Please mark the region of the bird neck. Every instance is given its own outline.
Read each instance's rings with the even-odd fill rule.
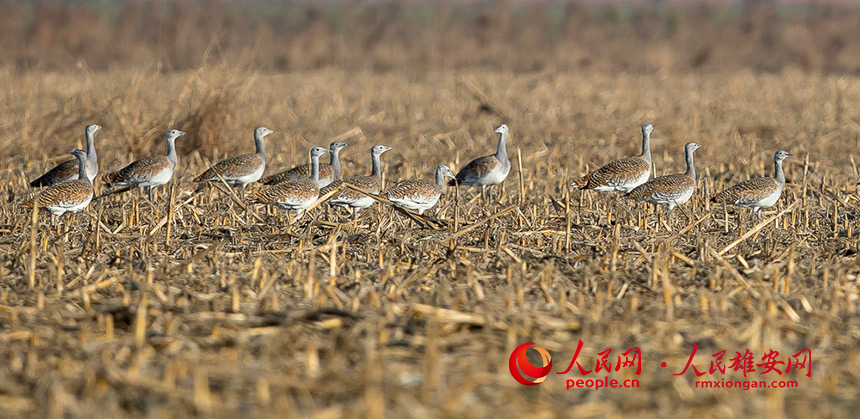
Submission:
[[[435,177],[435,181],[438,186],[439,186],[440,190],[444,191],[445,187],[445,177],[443,173],[443,169],[440,167],[436,169]]]
[[[335,148],[330,150],[330,165],[333,171],[334,180],[337,180],[341,178],[341,165],[339,157],[339,153],[340,149],[339,148]]]
[[[98,171],[98,163],[96,150],[94,144],[94,134],[88,131],[86,132],[87,154],[87,164],[95,170],[96,174]]]
[[[372,162],[372,170],[371,175],[376,177],[380,185],[382,184],[381,173],[381,163],[380,154],[375,153],[371,152]]]
[[[641,156],[650,164],[651,160],[650,141],[650,133],[643,132],[642,143],[642,149]]]
[[[86,164],[87,166],[86,156],[82,154],[78,154],[76,157],[78,161],[79,175],[79,179],[89,182],[91,181],[87,175]]]
[[[774,158],[774,172],[775,170],[774,176],[775,180],[782,186],[785,182],[785,178],[782,159]]]
[[[167,156],[168,160],[172,163],[174,169],[178,163],[178,157],[175,146],[175,138],[169,138],[167,141],[167,145],[168,151]]]
[[[267,156],[265,151],[264,144],[264,138],[262,135],[255,133],[255,140],[256,154],[261,155],[264,159],[265,160]]]
[[[94,144],[94,134],[90,132],[86,133],[87,154],[87,158],[92,161],[97,158],[96,152]]]
[[[499,161],[504,162],[508,161],[508,156],[506,151],[506,147],[507,133],[501,133],[500,135],[496,157]]]
[[[319,179],[319,156],[317,155],[312,154],[311,157],[311,177],[314,183],[318,183]]]
[[[686,157],[686,161],[687,169],[686,174],[695,180],[696,176],[693,155],[694,151],[691,147],[685,150]]]

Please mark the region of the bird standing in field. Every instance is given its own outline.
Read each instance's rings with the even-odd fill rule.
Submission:
[[[93,190],[92,183],[86,173],[86,165],[87,153],[82,150],[76,150],[70,154],[75,155],[78,166],[79,175],[78,179],[52,184],[32,199],[24,203],[23,207],[32,209],[34,205],[39,208],[43,208],[49,211],[55,216],[61,216],[66,213],[76,213],[86,208],[93,198]]]
[[[331,190],[340,189],[327,201],[332,205],[352,208],[352,218],[355,219],[358,211],[369,207],[375,202],[374,198],[346,186],[348,184],[373,194],[379,194],[382,186],[381,160],[380,156],[392,148],[384,145],[375,145],[370,149],[372,166],[370,175],[366,176],[354,176],[335,181],[320,190],[320,195],[327,195]]]
[[[485,191],[487,186],[497,185],[503,183],[509,173],[511,168],[511,164],[506,151],[506,145],[509,129],[507,125],[503,124],[496,128],[494,132],[500,135],[496,154],[485,156],[474,159],[461,169],[457,174],[455,180],[450,181],[449,185],[480,186],[482,198],[486,201]]]
[[[38,178],[30,182],[30,186],[35,187],[49,186],[55,184],[71,180],[75,180],[79,178],[79,169],[77,159],[70,159],[59,164]],[[94,134],[102,127],[95,124],[86,125],[85,134],[87,148],[86,157],[86,172],[88,179],[92,182],[98,174],[98,160],[94,143]]]
[[[175,145],[175,139],[187,133],[174,129],[166,132],[167,155],[161,155],[151,156],[135,161],[118,171],[106,174],[102,177],[108,187],[116,186],[137,187],[148,187],[149,200],[153,201],[153,188],[165,184],[171,179],[177,165],[178,161]]]
[[[322,188],[341,178],[342,170],[339,155],[340,150],[349,145],[343,142],[335,141],[330,144],[330,164],[319,164],[319,177],[318,186]],[[311,177],[311,164],[304,164],[288,170],[271,175],[260,181],[262,184],[271,185],[286,181],[294,181],[303,178]]]
[[[752,208],[752,214],[758,214],[760,209],[764,208],[768,208],[774,205],[780,197],[785,185],[785,177],[783,167],[783,160],[794,155],[792,153],[782,150],[778,150],[774,155],[774,176],[754,178],[744,181],[714,195],[710,200],[716,203],[723,203]]]
[[[690,142],[685,145],[685,156],[687,168],[686,172],[682,174],[673,174],[657,177],[635,188],[626,195],[627,198],[649,202],[658,205],[666,205],[668,208],[667,213],[667,217],[676,206],[684,204],[693,196],[696,186],[696,177],[693,154],[696,150],[700,148],[700,145],[694,142]]]
[[[228,158],[220,161],[193,179],[194,182],[202,182],[219,181],[219,173],[226,183],[233,185],[241,185],[243,197],[247,184],[255,182],[261,178],[266,168],[267,161],[267,157],[264,146],[264,138],[275,131],[265,127],[257,127],[254,131],[254,137],[256,152],[252,154],[245,154]]]
[[[296,180],[288,180],[277,184],[260,191],[251,196],[250,202],[255,203],[261,203],[279,206],[287,210],[291,209],[297,211],[296,218],[289,223],[291,224],[297,220],[303,215],[304,211],[318,199],[320,192],[317,183],[319,180],[319,158],[330,151],[321,147],[315,147],[310,150],[311,162],[311,176],[307,178],[303,177]]]
[[[455,176],[449,167],[440,164],[435,171],[435,182],[421,179],[410,179],[402,181],[387,190],[386,194],[389,201],[400,207],[416,211],[421,215],[427,210],[435,206],[444,190],[446,177],[455,178]]]
[[[617,191],[626,193],[647,182],[651,174],[650,136],[653,129],[652,124],[646,124],[641,127],[642,133],[642,150],[640,155],[619,159],[611,162],[586,175],[572,183],[573,188],[582,190],[589,189],[600,191]]]

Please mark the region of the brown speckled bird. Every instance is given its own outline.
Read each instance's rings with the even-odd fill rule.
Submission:
[[[774,155],[774,177],[762,177],[749,179],[716,194],[711,198],[711,202],[724,203],[751,208],[754,215],[762,208],[768,208],[774,205],[780,197],[785,185],[785,177],[783,167],[783,160],[793,155],[792,153],[782,150],[778,150]]]
[[[574,189],[593,189],[599,191],[611,191],[628,192],[648,181],[651,174],[650,134],[653,130],[652,124],[644,124],[642,128],[642,153],[638,156],[628,157],[613,161],[582,177],[571,184]]]
[[[117,186],[148,187],[149,199],[153,200],[152,188],[166,184],[171,179],[178,161],[175,145],[175,140],[186,133],[175,129],[167,132],[166,136],[168,155],[161,155],[151,156],[135,161],[118,171],[105,174],[103,179],[107,187]]]
[[[293,222],[302,216],[305,210],[319,198],[320,191],[317,185],[319,177],[319,158],[330,151],[321,147],[314,147],[310,151],[312,169],[310,178],[303,178],[293,181],[285,181],[259,191],[250,197],[250,202],[276,205],[288,210],[296,210],[297,214]]]
[[[93,196],[93,189],[92,184],[86,173],[86,163],[87,153],[82,150],[76,150],[72,153],[77,159],[79,170],[79,179],[53,184],[44,190],[32,199],[24,203],[22,207],[31,208],[35,205],[39,208],[46,209],[56,216],[61,216],[66,213],[76,213],[86,208],[91,201]]]
[[[267,161],[267,157],[264,146],[264,138],[275,131],[265,127],[257,127],[254,132],[254,136],[256,152],[252,154],[247,154],[231,157],[220,161],[193,179],[194,182],[206,182],[219,180],[218,173],[229,184],[242,186],[243,195],[247,184],[255,182],[261,178],[266,168]]]
[[[72,180],[78,179],[79,174],[78,159],[71,159],[63,162],[53,168],[38,178],[29,183],[31,187],[41,187]],[[95,124],[86,125],[85,131],[85,135],[87,147],[86,171],[88,179],[92,182],[98,174],[98,160],[94,143],[94,135],[101,127]]]
[[[444,190],[446,177],[454,178],[455,177],[450,168],[444,165],[439,165],[435,172],[435,182],[421,179],[413,179],[403,180],[387,190],[386,193],[388,200],[398,206],[408,209],[418,211],[419,215],[436,205],[441,195]]]
[[[320,164],[319,169],[319,179],[318,186],[321,188],[327,186],[332,182],[341,178],[342,170],[339,155],[340,150],[348,145],[347,143],[336,141],[331,143],[329,148],[330,154],[330,164]],[[311,164],[303,164],[288,170],[271,175],[259,181],[264,184],[271,185],[286,181],[293,181],[302,178],[308,178],[311,174]]]
[[[382,185],[381,162],[380,155],[392,148],[384,145],[375,145],[370,149],[372,166],[371,174],[367,176],[354,176],[335,181],[320,190],[320,194],[325,195],[335,189],[341,189],[327,201],[332,205],[352,208],[352,218],[356,217],[358,210],[370,207],[376,201],[373,198],[355,190],[345,186],[344,183],[349,184],[366,191],[375,194],[379,194]]]
[[[685,203],[693,196],[696,186],[696,178],[693,155],[694,151],[700,148],[699,144],[692,142],[685,144],[685,154],[687,170],[684,174],[673,174],[655,178],[629,192],[626,196],[631,199],[640,200],[652,203],[667,206],[669,212],[677,206]]]
[[[496,128],[494,132],[500,135],[497,148],[497,152],[493,155],[484,156],[474,159],[461,169],[457,174],[455,180],[450,181],[449,185],[454,186],[458,184],[468,186],[480,186],[482,198],[486,199],[485,192],[487,186],[502,184],[508,175],[511,168],[511,164],[506,151],[506,145],[509,129],[505,123]]]

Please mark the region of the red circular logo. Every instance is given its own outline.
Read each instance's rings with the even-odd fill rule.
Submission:
[[[535,346],[533,349],[537,351],[541,356],[543,366],[538,367],[532,364],[526,357],[526,351],[535,343],[524,343],[516,348],[512,353],[509,359],[509,368],[512,375],[518,382],[524,385],[532,386],[537,385],[544,381],[547,375],[549,374],[552,367],[552,362],[550,354],[545,349]]]

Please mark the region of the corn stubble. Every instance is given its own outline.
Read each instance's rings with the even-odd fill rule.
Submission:
[[[0,204],[0,342],[8,361],[0,365],[0,411],[33,415],[135,415],[291,412],[296,415],[493,416],[499,413],[613,415],[627,410],[652,415],[735,412],[846,414],[858,396],[856,351],[860,334],[857,319],[857,144],[860,110],[844,104],[860,102],[860,79],[785,73],[778,75],[678,75],[669,84],[659,77],[545,73],[525,76],[490,73],[439,74],[417,81],[394,72],[381,75],[321,71],[264,77],[209,67],[188,75],[133,72],[0,74],[9,90],[0,119],[0,185],[6,197]],[[393,146],[383,165],[385,184],[426,175],[440,163],[456,168],[495,145],[494,125],[508,123],[517,161],[499,202],[484,204],[474,189],[446,190],[434,216],[449,222],[423,226],[380,202],[351,223],[346,214],[320,206],[291,227],[283,211],[245,203],[218,181],[195,193],[191,178],[215,161],[247,149],[247,131],[263,123],[277,131],[268,141],[270,173],[306,162],[307,149],[350,132],[343,156],[345,175],[366,174],[365,149],[378,142]],[[19,206],[29,195],[26,181],[74,148],[82,126],[94,122],[104,126],[98,146],[105,171],[147,154],[169,126],[190,132],[175,177],[153,204],[139,191],[99,198],[84,212],[53,225],[44,213],[34,225],[31,212]],[[605,161],[638,153],[638,125],[654,121],[652,147],[657,175],[683,170],[678,151],[685,142],[698,141],[698,192],[665,224],[661,211],[607,194],[568,190],[569,183]],[[566,393],[562,376],[552,376],[536,390],[518,385],[507,372],[508,354],[522,342],[535,342],[552,352],[555,372],[567,366],[580,338],[585,342],[580,360],[593,364],[599,351],[639,346],[643,352],[642,388]],[[677,377],[695,343],[699,344],[698,368],[707,368],[708,357],[719,350],[792,353],[811,347],[815,360],[813,378],[798,377],[802,388],[782,392],[694,391],[692,376]],[[769,173],[771,153],[781,147],[798,156],[786,162],[787,187],[780,203],[752,219],[746,210],[711,204],[705,198],[733,183]],[[480,110],[500,106],[508,120]],[[180,92],[167,101],[157,92]]]

